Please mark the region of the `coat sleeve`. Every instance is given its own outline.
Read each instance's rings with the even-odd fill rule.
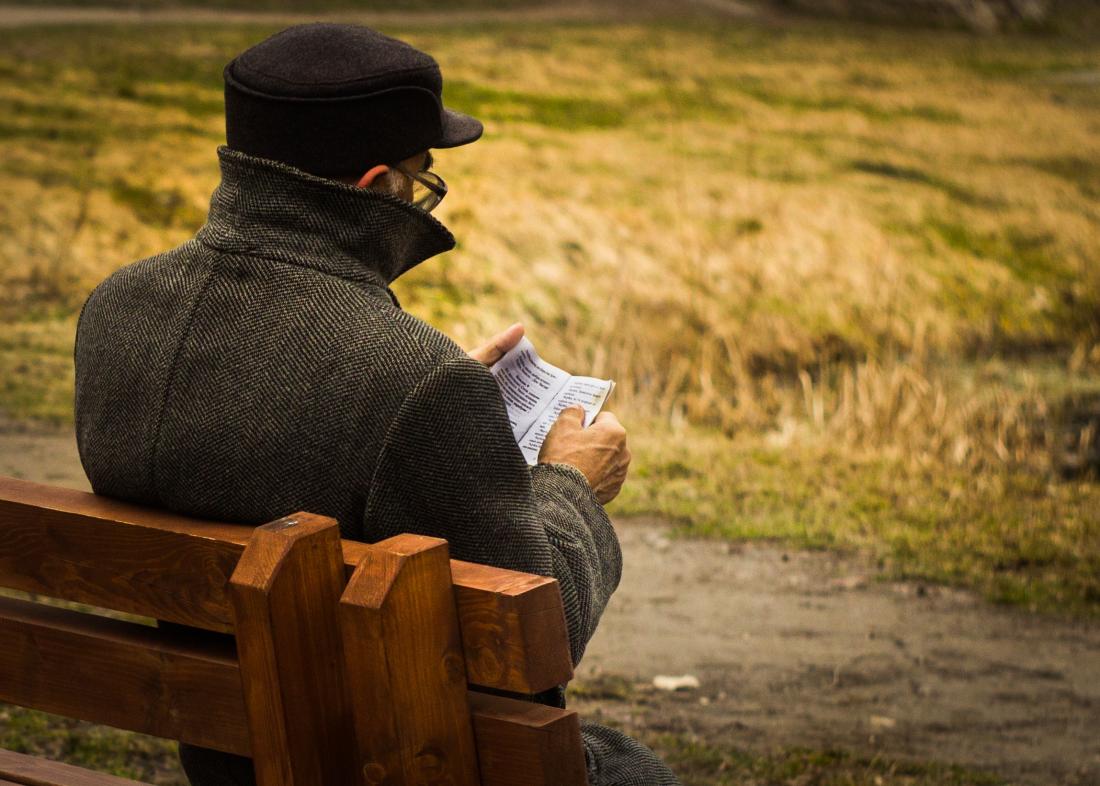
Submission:
[[[680,782],[665,763],[661,761],[653,751],[646,746],[615,729],[590,723],[582,722],[581,731],[585,752],[589,786],[681,786]]]
[[[560,584],[574,665],[578,662],[621,575],[621,549],[609,519],[581,473],[569,465],[528,466],[514,440],[499,389],[488,368],[466,356],[446,359],[428,373],[405,399],[389,428],[368,490],[363,539],[373,541],[404,532],[447,538],[452,557],[556,578]]]

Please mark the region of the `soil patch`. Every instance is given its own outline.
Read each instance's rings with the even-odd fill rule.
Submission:
[[[670,540],[667,527],[657,520],[617,521],[625,558],[624,577],[578,672],[580,683],[594,686],[573,705],[588,715],[602,715],[628,728],[695,734],[708,741],[764,752],[785,747],[837,748],[890,758],[943,761],[992,771],[1020,783],[1100,783],[1100,631],[1096,624],[996,607],[967,592],[915,583],[876,582],[873,568],[854,558],[819,552],[789,552],[773,546]],[[668,694],[651,686],[655,675],[695,675],[701,688]]]

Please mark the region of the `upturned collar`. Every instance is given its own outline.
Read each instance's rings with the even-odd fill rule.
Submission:
[[[222,179],[214,193],[207,222],[198,233],[199,240],[222,251],[271,257],[306,266],[352,281],[386,285],[422,261],[455,247],[455,238],[437,219],[397,197],[313,176],[282,163],[257,158],[223,146],[218,149]]]

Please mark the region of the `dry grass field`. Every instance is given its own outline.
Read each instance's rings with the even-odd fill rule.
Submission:
[[[903,31],[818,22],[753,25],[715,20],[704,23],[486,25],[395,30],[438,56],[448,77],[448,102],[486,119],[484,141],[437,157],[454,191],[438,212],[461,240],[457,251],[420,266],[395,286],[406,307],[467,344],[520,317],[548,359],[619,381],[614,407],[629,424],[639,461],[616,511],[675,515],[690,534],[783,538],[809,545],[867,549],[882,559],[884,572],[972,584],[998,598],[1042,605],[1100,609],[1100,491],[1095,484],[1100,368],[1100,55],[1090,41],[1050,36],[983,38],[941,31]],[[261,27],[148,25],[0,29],[0,407],[17,418],[70,419],[72,337],[79,306],[92,286],[116,267],[185,240],[200,224],[217,177],[214,149],[222,137],[220,68],[232,54],[271,31]]]
[[[796,545],[857,550],[877,560],[883,577],[917,577],[973,587],[1000,601],[1090,616],[1100,609],[1100,50],[1091,38],[1043,34],[980,38],[959,32],[909,31],[818,21],[749,24],[718,19],[643,23],[437,26],[389,30],[434,53],[444,68],[447,102],[487,121],[483,141],[436,157],[453,192],[436,213],[459,237],[458,250],[420,266],[394,286],[404,306],[467,345],[520,318],[545,357],[567,368],[618,380],[612,405],[631,430],[636,469],[612,514],[653,513],[675,518],[688,536],[776,539]],[[73,331],[80,305],[93,285],[121,265],[184,241],[200,225],[218,176],[214,151],[222,138],[220,71],[227,59],[275,27],[177,24],[0,29],[0,410],[17,419],[71,420]],[[792,754],[707,783],[748,783],[831,771],[818,754]],[[970,783],[965,774],[888,772],[851,761],[831,783]]]

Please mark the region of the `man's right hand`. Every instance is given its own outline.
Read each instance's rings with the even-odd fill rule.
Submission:
[[[563,410],[547,435],[539,453],[539,463],[560,463],[573,465],[583,473],[600,503],[607,503],[617,496],[626,477],[632,455],[626,445],[626,431],[614,414],[607,412],[600,413],[588,428],[582,426],[585,413],[582,407],[576,405]]]

